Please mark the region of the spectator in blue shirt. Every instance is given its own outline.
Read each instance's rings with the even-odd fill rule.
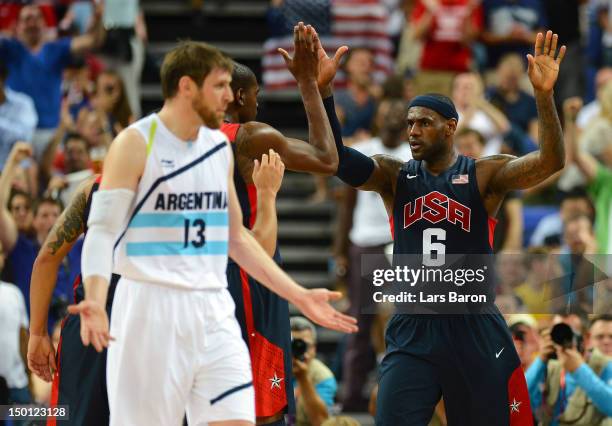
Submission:
[[[496,72],[496,76],[497,84],[487,90],[486,96],[490,103],[496,107],[506,115],[509,121],[521,131],[530,135],[532,139],[537,139],[538,134],[537,127],[537,112],[535,98],[521,89],[520,84],[521,79],[524,75],[526,70],[521,57],[517,54],[506,54],[499,62]]]
[[[546,16],[541,0],[483,0],[485,15],[485,30],[482,34],[482,39],[487,45],[488,68],[495,68],[503,55],[513,52],[520,54],[523,60],[535,42],[536,34],[543,31],[547,24]]]
[[[34,135],[33,143],[37,153],[41,153],[51,137],[54,128],[58,125],[61,100],[61,86],[63,70],[69,65],[74,55],[79,55],[97,47],[102,43],[105,33],[100,17],[101,10],[97,10],[94,21],[90,30],[87,34],[71,38],[63,38],[53,41],[46,41],[43,36],[45,24],[39,7],[31,5],[23,7],[20,12],[16,28],[17,37],[5,38],[0,38],[0,60],[4,62],[9,70],[9,74],[6,83],[13,90],[27,94],[33,99],[38,116],[38,130]]]
[[[604,424],[605,418],[612,416],[612,359],[596,348],[582,353],[575,346],[571,348],[562,348],[552,342],[549,329],[543,335],[543,348],[541,354],[526,371],[526,378],[532,407],[535,411],[536,416],[546,425],[555,426],[569,423],[579,425],[597,426]],[[595,319],[591,324],[591,330],[599,320]],[[556,354],[558,359],[550,359],[552,354]]]
[[[15,142],[20,141],[30,142],[38,120],[37,114],[32,99],[28,96],[5,87],[5,83],[7,76],[7,68],[0,59],[0,169],[1,171]]]
[[[356,141],[369,139],[376,108],[376,98],[380,91],[380,87],[373,82],[372,75],[374,68],[374,61],[372,52],[364,48],[353,48],[347,56],[344,68],[347,75],[347,88],[339,91],[336,97],[336,107],[338,116],[342,125],[342,136],[351,137]]]
[[[31,147],[23,142],[18,142],[13,148],[7,161],[6,166],[0,175],[0,242],[8,255],[7,266],[3,272],[3,279],[16,284],[23,293],[28,313],[29,313],[29,295],[30,281],[33,265],[40,248],[61,212],[62,208],[59,201],[49,198],[39,200],[34,204],[32,226],[34,232],[32,236],[20,231],[15,220],[8,210],[6,202],[12,181],[19,163],[31,155]],[[72,291],[71,280],[80,273],[80,244],[68,255],[68,261],[62,265],[58,274],[58,284],[53,295],[52,305],[59,308],[50,313],[50,329],[55,321],[61,317],[64,304],[72,299]]]
[[[303,317],[292,317],[290,321],[292,340],[292,351],[295,346],[295,341],[299,339],[305,347],[305,353],[299,357],[294,351],[293,365],[294,383],[297,411],[296,426],[302,426],[319,425],[329,417],[329,409],[333,404],[337,389],[337,382],[331,370],[321,361],[316,358],[317,335],[315,326],[310,321]]]

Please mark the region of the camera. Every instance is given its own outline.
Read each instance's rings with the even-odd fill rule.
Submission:
[[[291,346],[292,356],[297,359],[303,362],[305,361],[305,354],[308,348],[307,342],[300,338],[292,339]]]
[[[576,350],[581,353],[583,352],[583,339],[581,335],[575,333],[571,328],[571,327],[564,323],[560,323],[553,326],[550,333],[552,341],[556,344],[566,349],[570,349],[575,346]],[[555,359],[557,358],[556,354],[552,354],[549,359]]]

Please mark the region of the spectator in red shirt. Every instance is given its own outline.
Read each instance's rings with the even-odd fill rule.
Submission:
[[[417,0],[411,16],[414,37],[423,41],[423,47],[420,62],[420,72],[417,79],[418,93],[436,92],[449,95],[452,80],[455,74],[468,71],[471,67],[472,57],[470,43],[477,38],[483,27],[483,12],[478,0]]]

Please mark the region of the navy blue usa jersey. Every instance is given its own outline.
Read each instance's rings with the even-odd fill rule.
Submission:
[[[398,178],[393,210],[394,246],[394,254],[434,255],[441,254],[492,254],[492,232],[497,221],[489,217],[481,198],[476,179],[475,160],[460,155],[454,165],[436,177],[429,173],[421,161],[410,160],[402,166]]]

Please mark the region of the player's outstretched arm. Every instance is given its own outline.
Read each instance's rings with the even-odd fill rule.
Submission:
[[[27,361],[29,369],[42,379],[48,382],[52,380],[53,373],[56,368],[55,361],[55,352],[47,330],[47,324],[48,312],[53,290],[56,286],[58,270],[64,258],[72,248],[80,235],[84,232],[85,225],[83,219],[88,197],[96,177],[92,177],[81,184],[75,192],[70,203],[56,222],[46,239],[33,265],[30,287],[30,327],[27,356]]]
[[[119,134],[111,146],[105,161],[103,178],[99,190],[93,195],[88,224],[88,232],[84,243],[82,255],[82,272],[85,290],[85,300],[68,308],[71,314],[79,314],[81,318],[81,337],[85,347],[91,343],[99,353],[108,345],[111,338],[109,334],[109,323],[105,308],[109,284],[112,272],[112,258],[115,241],[125,226],[139,180],[144,170],[146,161],[146,147],[144,139],[136,130],[128,129]]]
[[[278,154],[270,149],[268,154],[263,155],[260,162],[256,159],[252,176],[257,192],[257,215],[251,231],[256,240],[264,249],[268,255],[273,256],[276,249],[278,228],[278,224],[276,208],[276,196],[282,182],[285,167]]]
[[[353,332],[357,331],[356,320],[335,310],[329,303],[341,297],[340,293],[322,289],[307,290],[296,283],[271,259],[248,231],[242,224],[242,215],[233,180],[233,165],[229,174],[229,212],[230,218],[229,255],[251,276],[268,288],[295,305],[302,312],[313,321],[322,326],[344,332]]]
[[[237,155],[248,157],[253,160],[259,158],[271,149],[278,153],[286,168],[293,171],[304,172],[326,175],[333,175],[337,167],[337,154],[334,146],[333,157],[325,150],[320,149],[319,144],[315,138],[310,138],[311,143],[296,139],[286,137],[280,132],[268,124],[257,122],[250,122],[242,125],[239,130],[236,139],[241,142],[236,145]],[[316,127],[321,125],[320,121],[315,121],[311,127]],[[333,138],[324,141],[325,146],[329,143],[333,144]]]
[[[331,175],[336,171],[338,160],[337,153],[334,146],[333,136],[317,86],[317,77],[319,65],[319,59],[316,49],[317,35],[313,28],[300,22],[294,29],[294,54],[292,58],[284,49],[279,49],[289,70],[296,79],[305,109],[308,121],[309,133],[309,143],[299,140],[286,137],[270,126],[257,122],[246,123],[241,128],[237,139],[247,141],[238,145],[238,153],[253,159],[258,159],[270,149],[275,150],[280,156],[286,167],[291,170]]]
[[[557,53],[558,35],[548,31],[545,36],[541,33],[537,34],[534,56],[528,54],[528,75],[534,90],[538,112],[540,150],[518,158],[511,156],[499,156],[487,157],[478,161],[497,171],[492,174],[489,184],[489,189],[494,193],[503,194],[510,190],[524,189],[536,185],[564,167],[565,157],[563,136],[559,119],[553,99],[553,88],[558,76],[560,65],[567,47],[562,46]]]

